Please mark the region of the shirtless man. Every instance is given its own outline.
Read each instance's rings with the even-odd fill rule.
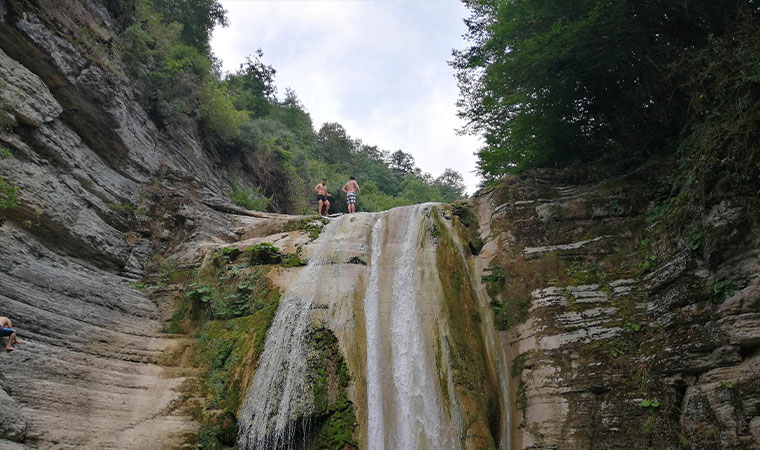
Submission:
[[[355,213],[356,195],[360,190],[358,184],[355,180],[355,176],[350,176],[350,180],[342,188],[342,192],[346,193],[348,208],[349,213]]]
[[[324,204],[325,207],[325,215],[329,214],[330,203],[327,197],[331,197],[331,194],[327,190],[326,186],[327,182],[327,178],[323,178],[322,182],[316,185],[314,189],[317,193],[318,207],[318,213],[321,217],[322,213],[322,208]]]
[[[13,343],[21,344],[24,342],[17,338],[17,333],[12,327],[11,321],[6,317],[0,317],[0,336],[9,336],[8,342],[6,346],[6,351],[11,351],[15,350],[12,346]]]

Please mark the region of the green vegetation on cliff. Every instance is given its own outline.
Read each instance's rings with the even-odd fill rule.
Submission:
[[[432,210],[432,225],[430,235],[436,242],[436,258],[438,273],[447,275],[440,278],[443,293],[442,310],[448,324],[447,333],[436,341],[436,366],[447,409],[450,409],[449,378],[453,381],[454,393],[458,399],[462,417],[466,418],[459,438],[464,448],[494,448],[500,432],[500,412],[498,382],[495,369],[488,357],[482,329],[482,321],[476,295],[472,285],[466,261],[459,250],[456,237],[452,236],[444,220],[451,220],[451,229],[473,251],[473,241],[479,242],[476,219],[467,206],[455,203],[450,211],[447,207]],[[444,365],[442,360],[443,348],[448,354],[448,365]]]
[[[313,420],[314,448],[318,450],[350,450],[358,448],[353,438],[354,429],[358,426],[353,404],[349,401],[347,391],[351,376],[340,349],[338,341],[334,334],[327,328],[316,328],[310,336],[310,344],[313,350],[310,356],[310,372],[314,378],[313,383],[316,411]]]
[[[181,286],[174,298],[178,305],[165,331],[177,334],[186,334],[193,337],[191,364],[198,369],[201,382],[188,393],[202,400],[193,412],[201,425],[198,435],[189,437],[199,449],[216,450],[234,447],[237,436],[237,416],[264,348],[265,338],[280,302],[280,291],[270,281],[269,272],[279,266],[290,267],[304,264],[298,254],[286,254],[272,244],[264,242],[243,250],[227,247],[214,250],[200,269],[165,271],[160,281]],[[357,424],[353,405],[347,396],[351,376],[336,338],[328,328],[317,327],[309,333],[309,372],[314,392],[315,408],[308,420],[310,425],[307,432],[315,450],[341,449],[348,450],[358,448],[353,435]],[[298,221],[311,226],[310,221]]]
[[[178,294],[178,306],[165,331],[172,333],[185,333],[193,336],[195,340],[192,364],[197,367],[202,381],[194,394],[204,399],[194,414],[201,425],[196,447],[207,450],[233,447],[237,436],[237,415],[258,359],[262,352],[265,337],[279,304],[280,294],[266,275],[272,266],[247,261],[249,256],[237,249],[223,248],[214,253],[207,264],[197,270],[169,272],[164,278],[183,284],[185,291]]]
[[[411,155],[399,150],[391,153],[351,137],[339,123],[325,123],[316,132],[310,116],[293,91],[287,89],[283,99],[276,96],[275,69],[263,62],[261,49],[249,56],[236,72],[224,75],[209,48],[209,33],[213,27],[226,24],[225,12],[217,0],[109,0],[109,8],[123,27],[116,48],[132,76],[148,94],[140,100],[158,125],[168,130],[179,127],[197,128],[205,146],[220,153],[227,162],[241,167],[254,181],[250,187],[232,183],[234,202],[250,209],[295,213],[313,208],[313,187],[324,177],[328,178],[334,211],[346,211],[345,197],[340,188],[350,175],[356,176],[362,188],[359,209],[371,211],[429,201],[452,201],[464,196],[463,178],[458,172],[448,169],[436,179],[417,168]]]

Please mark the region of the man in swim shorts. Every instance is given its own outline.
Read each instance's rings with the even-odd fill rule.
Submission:
[[[8,342],[6,346],[6,351],[11,351],[15,350],[12,346],[13,343],[21,344],[24,342],[17,338],[17,333],[12,327],[11,321],[6,317],[0,317],[0,336],[9,336]]]
[[[327,178],[323,178],[322,182],[316,185],[314,189],[317,193],[318,207],[318,213],[321,217],[322,213],[322,208],[324,204],[325,207],[325,215],[329,214],[330,203],[327,197],[331,197],[331,194],[327,190],[326,186],[327,182]]]
[[[342,187],[342,191],[346,194],[348,206],[348,213],[355,213],[356,199],[356,195],[360,190],[358,184],[355,180],[355,176],[350,176],[350,180]]]

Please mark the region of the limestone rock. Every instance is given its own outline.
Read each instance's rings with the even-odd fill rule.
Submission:
[[[23,417],[20,405],[0,387],[0,405],[3,405],[0,409],[0,443],[4,439],[20,442],[24,440],[26,434],[27,424]],[[6,355],[3,361],[5,367],[14,363],[13,362],[10,355]]]
[[[601,184],[568,185],[559,171],[541,170],[503,180],[503,184],[478,194],[473,201],[482,226],[488,227],[480,267],[499,264],[505,272],[505,288],[498,298],[502,305],[520,296],[509,290],[531,288],[530,300],[524,303],[523,320],[502,333],[502,344],[513,358],[514,396],[512,449],[660,448],[665,449],[760,449],[759,386],[757,379],[757,350],[760,346],[758,234],[758,215],[746,209],[751,200],[728,200],[710,208],[702,219],[706,237],[703,252],[684,248],[681,236],[668,236],[667,247],[647,248],[640,242],[652,228],[640,231],[650,204],[646,173],[633,174]],[[735,287],[723,300],[709,296],[706,287],[708,280],[731,280]]]
[[[4,357],[2,385],[10,399],[0,398],[3,413],[21,411],[24,422],[5,421],[13,428],[0,432],[0,448],[146,448],[177,447],[198,428],[188,410],[183,408],[187,377],[161,365],[161,355],[175,344],[163,334],[162,310],[130,284],[145,275],[147,268],[161,260],[153,255],[180,259],[210,245],[238,240],[236,231],[245,228],[226,196],[232,176],[247,181],[244,173],[219,164],[220,157],[202,146],[194,128],[158,129],[140,104],[141,88],[127,76],[118,60],[99,61],[77,46],[77,33],[89,33],[105,46],[111,45],[117,33],[103,2],[64,0],[57,2],[25,2],[0,2],[0,99],[13,112],[14,130],[0,130],[0,146],[9,148],[13,156],[0,161],[0,176],[20,188],[21,207],[2,212],[7,221],[0,231],[0,314],[10,316],[26,343]],[[207,198],[216,198],[217,210],[203,204]]]
[[[26,68],[6,55],[1,49],[0,52],[0,79],[4,80],[4,84],[0,88],[0,101],[13,112],[19,124],[37,127],[46,122],[50,122],[61,114],[62,109],[43,82]]]

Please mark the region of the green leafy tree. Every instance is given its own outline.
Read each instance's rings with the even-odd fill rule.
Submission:
[[[465,187],[464,180],[461,174],[453,169],[448,168],[437,178],[436,178],[434,183],[438,188],[443,201],[447,202],[451,202],[465,197]]]
[[[283,101],[277,103],[271,114],[273,118],[285,124],[294,136],[294,140],[301,149],[308,149],[315,143],[315,134],[311,117],[302,104],[294,91],[290,89],[286,89],[285,97]]]
[[[388,162],[390,168],[396,175],[405,175],[412,174],[418,171],[416,167],[414,159],[412,155],[404,152],[401,150],[397,150],[390,155]]]
[[[228,76],[227,81],[231,90],[236,98],[236,106],[240,109],[250,111],[256,117],[263,117],[270,113],[275,97],[276,88],[274,82],[276,71],[271,65],[267,65],[262,62],[263,53],[260,48],[255,54],[247,57],[245,63],[241,64],[240,68],[235,74]]]
[[[313,150],[314,156],[322,160],[331,165],[335,165],[338,170],[343,170],[353,167],[354,153],[358,143],[348,135],[344,127],[337,123],[325,123],[320,129],[317,135],[317,139]]]
[[[635,158],[666,147],[679,135],[687,106],[687,96],[680,88],[681,81],[671,77],[670,66],[686,51],[706,44],[710,36],[722,35],[737,13],[739,0],[700,0],[685,2],[670,0],[651,2],[623,0],[463,0],[472,13],[467,22],[470,47],[454,53],[453,65],[457,70],[461,95],[460,114],[467,122],[466,131],[483,133],[486,145],[479,151],[479,172],[487,181],[503,174],[541,166],[558,166],[606,157],[612,159]]]
[[[180,36],[182,43],[192,46],[205,54],[210,52],[209,41],[211,32],[215,26],[227,26],[228,22],[225,11],[218,0],[152,0],[152,2],[167,22],[176,22],[182,24],[182,28]]]
[[[227,90],[225,84],[214,81],[206,84],[202,92],[201,103],[201,117],[205,122],[207,128],[217,134],[221,139],[230,140],[239,134],[241,125],[248,120],[249,114],[247,111],[240,111],[235,108],[234,99]]]

